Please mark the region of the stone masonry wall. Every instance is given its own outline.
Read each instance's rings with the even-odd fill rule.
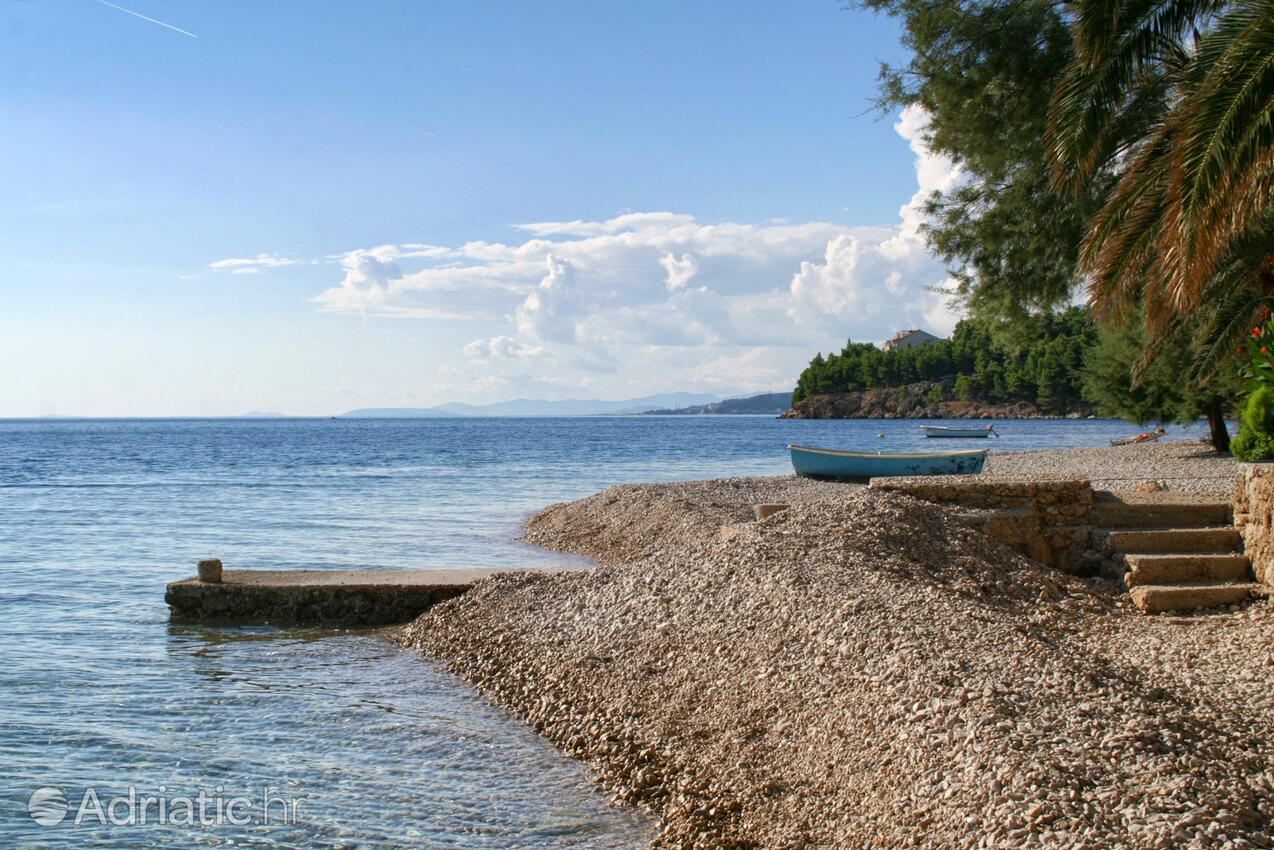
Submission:
[[[447,587],[417,587],[388,585],[384,587],[276,587],[255,585],[205,584],[191,579],[168,585],[166,599],[176,617],[204,621],[240,621],[265,622],[282,625],[298,624],[353,627],[369,627],[408,622],[433,605],[454,597],[468,589],[466,585]]]
[[[945,476],[941,477],[872,479],[871,488],[904,492],[917,498],[964,509],[966,518],[984,532],[1023,554],[1048,565],[1076,575],[1095,571],[1096,561],[1090,554],[1092,531],[1089,517],[1094,493],[1088,480],[1030,480],[992,479],[979,476]]]
[[[1251,562],[1254,573],[1258,582],[1274,585],[1274,478],[1274,464],[1245,464],[1237,475],[1233,505],[1234,524],[1242,533],[1245,551]]]

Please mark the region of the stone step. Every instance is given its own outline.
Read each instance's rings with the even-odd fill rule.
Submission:
[[[1125,583],[1130,588],[1147,585],[1168,585],[1207,582],[1252,581],[1251,569],[1248,557],[1240,554],[1140,554],[1125,556],[1129,569],[1125,576]]]
[[[1231,523],[1231,504],[1227,498],[1193,494],[1166,492],[1146,493],[1102,491],[1095,493],[1090,515],[1091,524],[1097,527],[1112,529],[1173,529],[1225,526]]]
[[[1259,586],[1253,583],[1204,583],[1180,585],[1146,585],[1135,587],[1129,593],[1137,608],[1144,613],[1156,613],[1170,611],[1183,611],[1214,608],[1239,603],[1249,599]]]
[[[1242,546],[1242,535],[1238,529],[1231,527],[1215,527],[1211,528],[1186,528],[1168,529],[1104,530],[1105,550],[1112,553],[1133,554],[1157,554],[1228,553],[1240,551]]]

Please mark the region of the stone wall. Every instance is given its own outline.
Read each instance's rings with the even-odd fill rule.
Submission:
[[[1233,507],[1234,524],[1242,533],[1245,551],[1251,562],[1252,568],[1258,582],[1274,585],[1274,474],[1274,464],[1244,464],[1236,479]]]
[[[941,477],[872,479],[871,488],[903,492],[920,499],[960,508],[967,521],[1024,555],[1072,574],[1088,574],[1096,571],[1099,559],[1091,548],[1092,529],[1089,519],[1094,493],[1088,480],[1061,479],[1040,481],[989,478],[982,476],[945,476]]]
[[[297,624],[354,627],[378,626],[408,622],[435,604],[459,595],[468,589],[468,585],[421,587],[390,585],[383,587],[345,587],[339,586],[281,587],[264,585],[208,584],[192,580],[171,583],[167,588],[166,599],[175,617],[206,622],[230,622],[247,621],[286,625]]]

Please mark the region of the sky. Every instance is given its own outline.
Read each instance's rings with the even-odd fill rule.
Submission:
[[[948,272],[924,249],[918,200],[960,178],[956,167],[925,149],[922,111],[881,115],[872,108],[879,62],[905,60],[895,22],[830,0],[590,2],[316,2],[208,0],[0,0],[0,376],[0,415],[217,416],[260,410],[323,416],[358,407],[411,407],[520,398],[625,398],[678,390],[734,395],[789,389],[812,355],[917,326],[945,335],[957,319],[940,293]]]

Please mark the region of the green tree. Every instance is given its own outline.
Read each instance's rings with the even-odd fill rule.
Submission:
[[[959,397],[972,401],[1041,401],[1050,411],[1069,411],[1081,402],[1082,359],[1095,334],[1082,309],[1072,308],[1058,315],[1036,316],[1023,323],[1015,340],[989,332],[984,322],[970,319],[959,322],[948,340],[913,349],[883,351],[871,345],[848,343],[837,355],[817,355],[799,377],[793,400],[798,402],[813,395],[885,387],[899,387],[909,383],[954,379]]]
[[[1034,396],[1034,388],[1028,379],[1027,373],[1022,367],[1018,357],[1013,357],[1005,366],[1004,378],[1005,382],[1005,397],[1009,399],[1029,397]]]
[[[819,383],[826,370],[826,361],[820,351],[811,361],[809,365],[802,373],[793,392],[793,404],[797,403],[805,399],[822,392]]]
[[[1060,4],[1049,0],[858,0],[853,4],[898,18],[911,58],[905,65],[881,67],[880,109],[919,105],[929,113],[928,145],[958,162],[967,178],[954,188],[928,199],[926,235],[932,249],[946,260],[958,284],[959,299],[996,334],[1020,339],[1024,318],[1059,307],[1069,300],[1077,281],[1075,266],[1085,221],[1106,188],[1097,180],[1076,194],[1056,191],[1051,182],[1044,136],[1052,93],[1073,59],[1073,42]]]
[[[1096,343],[1087,353],[1083,391],[1101,415],[1123,418],[1138,424],[1153,422],[1192,422],[1203,416],[1208,417],[1211,442],[1218,451],[1228,451],[1230,441],[1223,414],[1236,395],[1239,377],[1232,363],[1205,383],[1192,378],[1192,366],[1197,356],[1197,346],[1188,334],[1180,333],[1160,349],[1160,355],[1138,373],[1144,342],[1140,317],[1135,315],[1124,322],[1103,327]]]
[[[1043,347],[1037,359],[1036,388],[1036,402],[1044,410],[1054,412],[1062,412],[1071,394],[1069,376],[1076,373],[1069,370],[1067,366],[1064,343],[1059,339],[1052,339]]]

